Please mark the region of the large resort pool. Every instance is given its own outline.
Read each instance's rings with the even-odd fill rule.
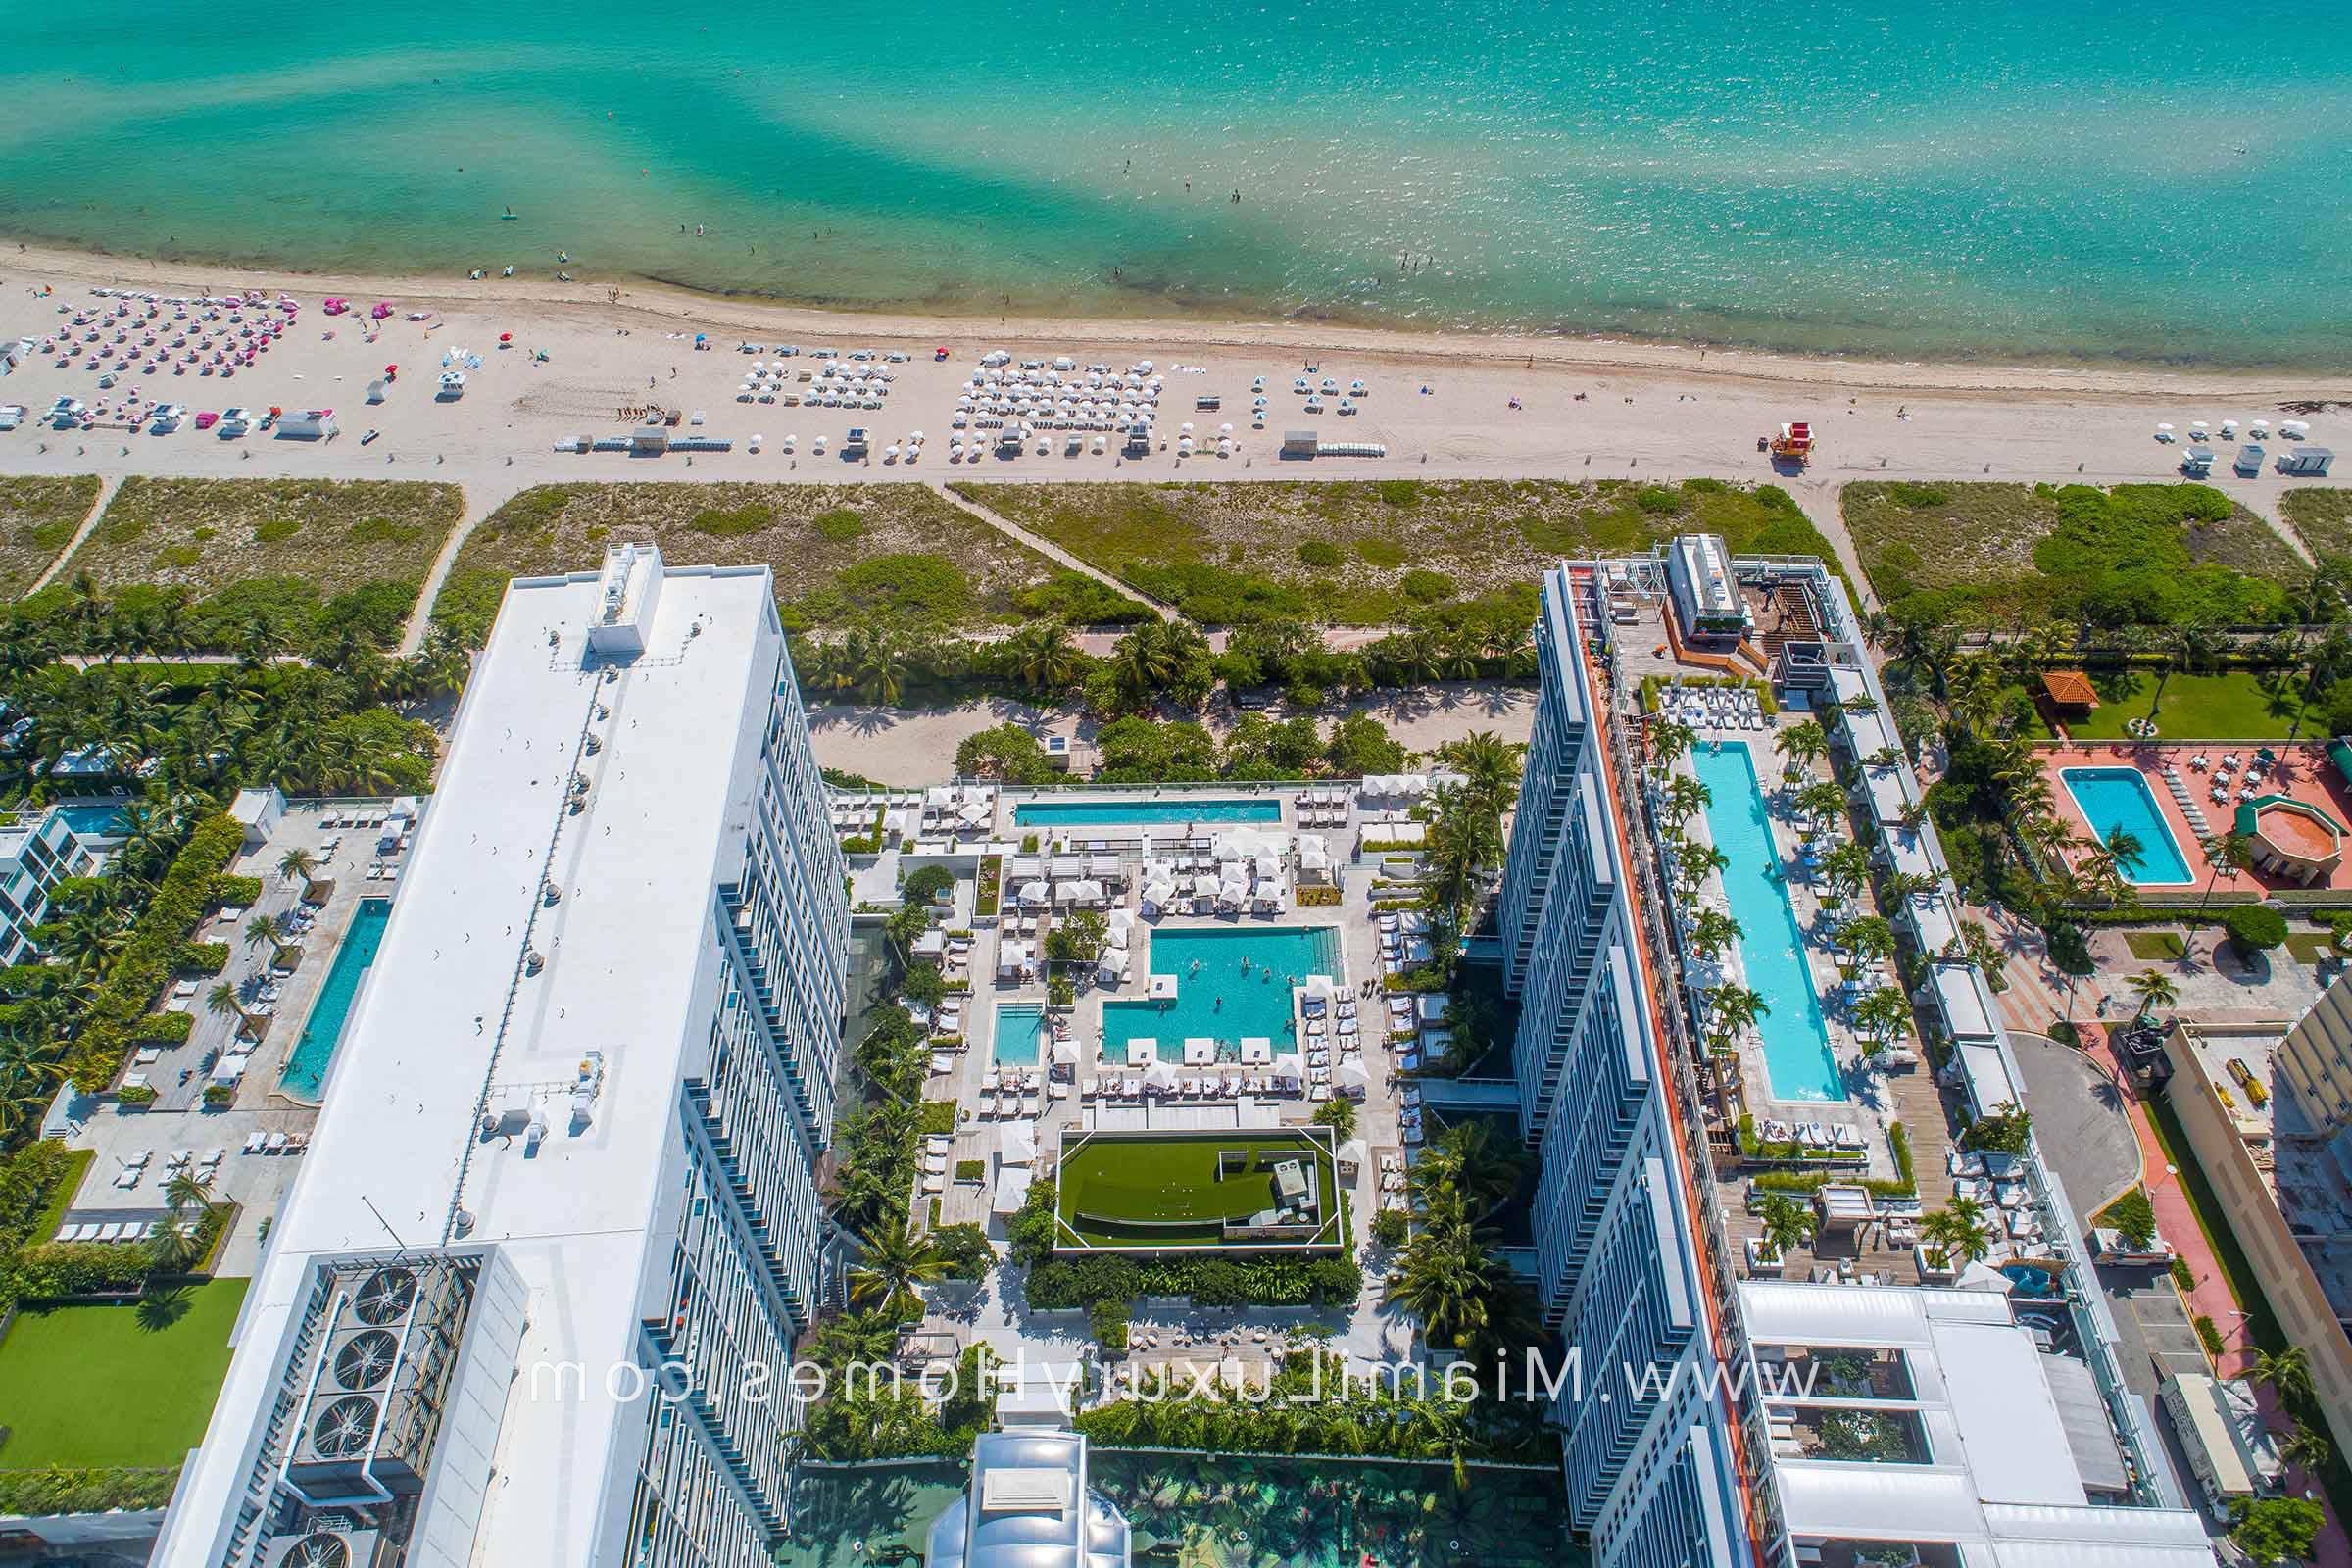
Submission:
[[[280,1089],[290,1097],[313,1104],[320,1101],[324,1079],[345,1026],[362,978],[376,956],[391,906],[389,899],[362,899],[281,1076]]]
[[[1178,990],[1173,1000],[1107,1000],[1103,1005],[1103,1052],[1108,1060],[1125,1062],[1130,1041],[1152,1038],[1160,1060],[1181,1062],[1187,1038],[1208,1038],[1217,1041],[1222,1056],[1233,1057],[1242,1038],[1264,1037],[1282,1051],[1291,1039],[1293,1019],[1292,986],[1316,973],[1343,980],[1341,946],[1334,926],[1154,931],[1148,940],[1150,973],[1174,977]]]
[[[1278,823],[1283,813],[1279,800],[1175,800],[1163,801],[1100,800],[1024,802],[1014,807],[1015,825],[1044,827],[1121,824]]]
[[[1781,861],[1749,746],[1737,741],[1694,746],[1690,756],[1696,775],[1711,797],[1704,815],[1714,842],[1731,862],[1720,875],[1732,916],[1743,930],[1740,948],[1746,971],[1745,984],[1762,998],[1767,1010],[1757,1021],[1773,1099],[1795,1102],[1845,1102],[1843,1076],[1829,1038],[1803,938],[1782,875]]]
[[[2145,777],[2134,767],[2078,767],[2063,769],[2062,778],[2081,814],[2101,845],[2106,845],[2119,830],[2129,833],[2141,846],[2137,858],[2119,860],[2118,869],[2127,881],[2136,886],[2173,886],[2189,884],[2193,879],[2188,865],[2169,828]]]

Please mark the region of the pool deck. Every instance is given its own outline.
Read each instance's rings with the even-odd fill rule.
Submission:
[[[2151,886],[2150,892],[2203,892],[2214,869],[2200,846],[2201,838],[2180,808],[2163,773],[2168,766],[2176,770],[2215,835],[2228,831],[2234,818],[2235,795],[2225,805],[2211,801],[2212,771],[2191,768],[2190,760],[2201,756],[2216,763],[2227,754],[2249,760],[2263,743],[2231,742],[2165,743],[2104,742],[2085,745],[2051,745],[2035,753],[2047,775],[2061,819],[2087,841],[2092,833],[2062,777],[2066,769],[2088,767],[2131,768],[2140,773],[2194,880],[2187,884]],[[2352,798],[2322,745],[2271,744],[2280,760],[2260,786],[2261,794],[2282,794],[2323,810],[2339,822],[2352,827]],[[2251,871],[2224,873],[2213,884],[2216,891],[2268,892],[2305,886],[2295,878]],[[2346,862],[2309,886],[2352,890],[2352,853]]]

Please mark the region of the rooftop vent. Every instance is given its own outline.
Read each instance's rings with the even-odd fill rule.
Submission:
[[[378,1389],[390,1378],[398,1357],[399,1345],[394,1335],[383,1329],[370,1329],[346,1342],[335,1355],[333,1371],[337,1386],[345,1391],[364,1392]]]
[[[321,1458],[344,1458],[361,1456],[367,1452],[373,1439],[379,1409],[374,1399],[360,1394],[338,1399],[324,1409],[315,1420],[312,1431],[312,1448]]]
[[[416,1297],[416,1278],[411,1270],[399,1267],[387,1267],[374,1272],[361,1287],[354,1301],[353,1312],[367,1325],[379,1326],[394,1322],[406,1314]]]

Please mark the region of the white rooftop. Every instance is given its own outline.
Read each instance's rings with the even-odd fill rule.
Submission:
[[[459,1204],[474,1218],[467,1242],[500,1245],[532,1292],[522,1362],[582,1360],[595,1371],[585,1399],[514,1398],[507,1411],[473,1559],[509,1568],[587,1562],[615,1424],[643,1422],[601,1393],[602,1368],[633,1356],[643,1293],[667,1288],[639,1276],[665,1185],[662,1154],[674,1123],[675,1084],[708,1043],[695,1029],[697,988],[714,983],[705,937],[716,883],[736,879],[780,648],[767,570],[671,568],[645,622],[645,654],[608,682],[582,669],[585,636],[606,608],[596,575],[517,581],[465,695],[444,771],[408,864],[376,959],[328,1076],[323,1112],[246,1304],[238,1354],[174,1511],[208,1522],[227,1518],[245,1478],[245,1444],[277,1385],[273,1350],[312,1253],[440,1244]],[[546,1140],[527,1157],[523,1138],[478,1140],[476,1114],[484,1099],[494,1114],[520,1100],[546,1111]],[[591,1052],[601,1054],[602,1083],[587,1126],[574,1135],[570,1094]],[[184,1568],[215,1560],[193,1530],[175,1529],[155,1562]],[[564,813],[574,767],[593,781],[581,815]],[[533,915],[529,946],[545,957],[538,975],[518,978]],[[559,904],[542,906],[552,841]],[[584,758],[580,740],[592,725],[603,746]]]
[[[1773,1464],[1790,1531],[1801,1538],[1973,1543],[1991,1548],[1990,1561],[2022,1568],[2129,1562],[2155,1565],[2211,1561],[2202,1529],[2192,1511],[2093,1506],[2044,1357],[2001,1293],[1746,1280],[1740,1287],[1747,1335],[1758,1345],[1899,1350],[1911,1383],[1910,1396],[1863,1405],[1914,1411],[1927,1440],[1927,1464],[1872,1463],[1782,1456]],[[1854,1403],[1818,1389],[1813,1397],[1769,1403],[1817,1406]]]

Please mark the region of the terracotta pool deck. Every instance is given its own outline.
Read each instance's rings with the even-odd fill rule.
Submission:
[[[2200,835],[2186,819],[2163,773],[2168,766],[2177,770],[2215,835],[2229,831],[2238,805],[2234,793],[2226,805],[2211,801],[2212,770],[2192,770],[2189,760],[2202,755],[2215,764],[2227,754],[2248,760],[2260,748],[2260,743],[2100,742],[2040,747],[2037,756],[2050,783],[2060,817],[2088,844],[2094,835],[2065,784],[2063,770],[2081,767],[2131,767],[2141,773],[2169,831],[2193,874],[2194,891],[2202,892],[2213,869],[2200,845]],[[2283,795],[2323,810],[2339,823],[2352,827],[2352,799],[2322,744],[2272,745],[2279,760],[2266,775],[2257,796]],[[2217,891],[2266,892],[2306,886],[2295,878],[2250,871],[2223,874],[2212,884]],[[2352,856],[2310,887],[2352,888]]]

